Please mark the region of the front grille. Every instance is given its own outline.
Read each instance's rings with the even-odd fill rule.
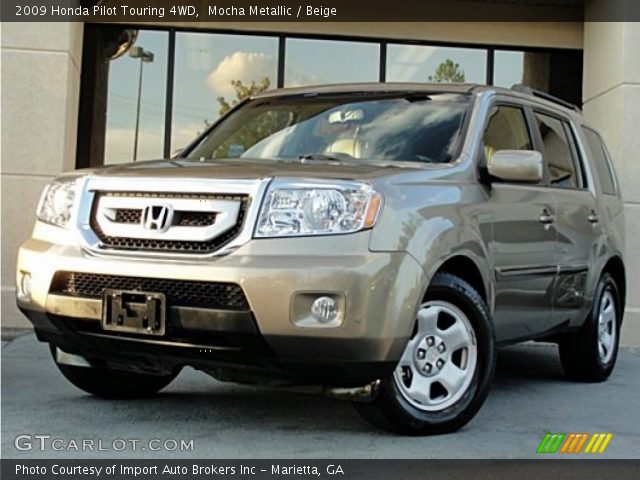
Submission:
[[[119,223],[130,224],[137,224],[141,222],[142,210],[138,209],[116,209],[115,222]]]
[[[159,252],[189,254],[202,254],[211,253],[221,248],[235,238],[242,229],[249,204],[249,195],[199,194],[128,192],[98,192],[94,199],[90,222],[90,226],[100,241],[99,247],[103,249],[124,250],[137,250]],[[118,237],[106,235],[101,228],[97,221],[97,209],[102,195],[109,196],[144,197],[159,199],[166,199],[179,198],[211,200],[231,200],[240,202],[240,206],[234,226],[219,236],[203,241],[150,239],[131,237]],[[176,225],[192,227],[205,227],[215,223],[216,212],[182,211],[176,211]],[[139,224],[141,220],[142,210],[136,209],[117,209],[115,221],[119,223],[130,224]]]
[[[178,226],[203,227],[211,225],[215,223],[216,216],[216,212],[182,211],[177,213],[178,219],[176,223]]]
[[[175,211],[176,220],[174,222],[174,226],[203,227],[209,226],[215,223],[216,216],[216,212],[186,211]],[[141,223],[142,215],[142,209],[116,209],[115,214],[115,223],[132,224],[137,224]]]
[[[88,273],[66,272],[56,272],[51,287],[51,293],[88,298],[100,298],[105,289],[123,290],[162,293],[166,296],[169,306],[245,311],[249,310],[248,303],[241,287],[232,283],[193,281],[110,275]]]

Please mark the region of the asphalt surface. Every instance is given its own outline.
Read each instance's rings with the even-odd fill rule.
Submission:
[[[563,378],[555,347],[548,345],[521,345],[501,351],[496,378],[487,402],[473,421],[456,434],[418,438],[400,437],[376,430],[360,419],[349,403],[309,393],[280,389],[248,387],[218,382],[202,373],[187,368],[167,389],[153,399],[115,402],[92,398],[69,384],[56,369],[45,344],[38,343],[32,333],[2,345],[2,458],[362,458],[541,458],[534,452],[546,432],[609,432],[615,434],[604,455],[573,455],[572,458],[640,458],[640,355],[629,351],[621,352],[615,372],[605,384],[570,383]],[[193,451],[151,451],[146,446],[151,439],[160,439],[152,445],[156,449],[166,440],[193,440]],[[31,435],[32,449],[18,451],[14,441],[18,435]],[[85,438],[94,440],[94,450],[77,451]],[[35,434],[50,435],[42,452]],[[51,450],[54,437],[60,450]],[[122,451],[113,450],[121,448],[123,440],[128,446]],[[137,442],[135,452],[131,448],[132,440]]]

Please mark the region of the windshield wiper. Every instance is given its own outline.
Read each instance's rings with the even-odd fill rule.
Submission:
[[[406,100],[412,103],[416,102],[427,101],[432,101],[432,98],[429,94],[420,92],[412,92],[402,97]]]
[[[301,155],[297,158],[302,161],[309,160],[327,161],[334,162],[342,162],[345,160],[338,157],[324,154],[308,154],[304,155]]]

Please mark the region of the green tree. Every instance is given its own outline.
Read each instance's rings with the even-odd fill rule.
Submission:
[[[273,133],[286,126],[289,119],[289,112],[273,110],[265,112],[252,120],[237,131],[226,141],[217,147],[213,153],[213,158],[236,156],[241,152],[237,146],[247,149]],[[234,99],[229,100],[222,96],[217,98],[220,116],[224,115],[232,108],[244,100],[265,91],[270,88],[270,80],[267,76],[258,81],[254,81],[246,85],[240,80],[230,81],[235,95]],[[205,118],[205,125],[210,125],[210,121]],[[230,149],[233,144],[235,150]]]
[[[219,105],[218,113],[221,117],[236,105],[247,98],[265,91],[269,89],[270,85],[270,80],[268,77],[264,77],[257,82],[252,81],[250,85],[244,85],[241,80],[232,80],[231,84],[234,90],[235,99],[228,100],[224,97],[221,96],[216,99]],[[206,118],[204,120],[205,129],[211,126],[212,122],[210,119]]]
[[[447,59],[438,66],[434,74],[428,77],[429,82],[440,83],[465,83],[465,75],[464,71],[460,69],[460,65],[458,63],[454,63],[452,59]]]
[[[221,116],[228,112],[233,107],[247,98],[265,91],[269,89],[270,85],[270,80],[268,77],[264,77],[257,82],[253,81],[248,85],[244,85],[241,80],[232,80],[231,82],[236,98],[230,101],[223,97],[222,96],[217,98],[219,105],[219,115]]]

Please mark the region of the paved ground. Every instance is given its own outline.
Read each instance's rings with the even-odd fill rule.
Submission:
[[[421,438],[398,437],[375,430],[362,421],[348,403],[306,393],[223,384],[193,370],[185,370],[172,385],[156,398],[149,400],[110,402],[89,397],[68,384],[55,368],[46,347],[29,334],[3,345],[2,353],[2,457],[8,458],[49,457],[79,457],[76,451],[18,451],[13,444],[18,434],[46,434],[62,439],[66,446],[70,440],[101,439],[104,446],[111,446],[115,439],[140,439],[143,446],[150,439],[194,439],[193,452],[89,452],[81,455],[88,458],[136,457],[265,458],[510,458],[535,457],[535,449],[545,432],[614,432],[614,437],[602,458],[640,458],[640,355],[626,351],[621,353],[618,366],[608,383],[593,385],[567,382],[563,378],[553,346],[529,345],[514,347],[501,352],[497,375],[487,402],[474,421],[458,433],[444,436]]]

